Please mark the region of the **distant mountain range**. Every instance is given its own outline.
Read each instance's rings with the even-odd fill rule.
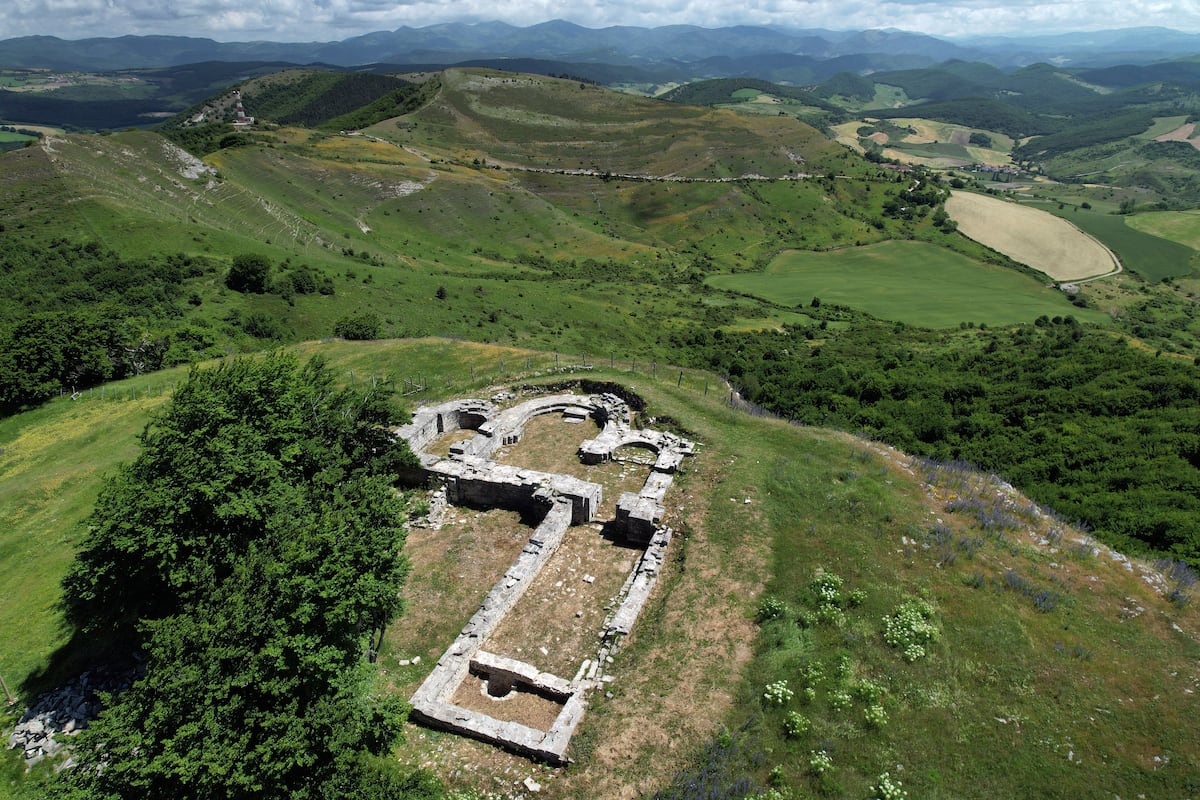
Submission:
[[[521,28],[500,22],[444,24],[371,33],[335,42],[288,43],[274,42],[219,42],[204,38],[165,36],[131,36],[69,40],[48,36],[21,37],[0,41],[0,68],[40,68],[56,70],[107,71],[219,61],[230,62],[268,61],[348,67],[377,64],[442,66],[472,61],[524,58],[640,69],[650,75],[677,74],[690,78],[763,72],[764,65],[811,70],[818,79],[841,71],[912,68],[954,59],[985,62],[1007,70],[1042,61],[1072,67],[1142,64],[1200,53],[1200,36],[1162,28],[1143,28],[1035,37],[980,36],[950,40],[899,30],[842,31],[743,26],[714,28],[680,25],[652,28],[617,26],[597,30],[558,20]]]

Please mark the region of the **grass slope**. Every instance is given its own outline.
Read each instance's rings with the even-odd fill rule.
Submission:
[[[1194,250],[1200,249],[1200,211],[1180,211],[1178,212],[1147,212],[1125,217],[1125,224],[1135,230],[1178,243]]]
[[[403,131],[386,122],[371,131],[406,144],[456,148],[465,158],[482,157],[490,161],[538,168],[593,169],[614,173],[726,178],[751,173],[778,176],[797,171],[799,162],[812,170],[838,156],[837,149],[810,126],[790,118],[757,118],[617,93],[571,81],[485,70],[450,70],[443,74],[441,91],[428,105],[405,118],[407,126]]]
[[[704,374],[599,362],[581,376],[620,381],[649,400],[647,414],[677,423],[702,446],[668,496],[668,522],[679,531],[662,578],[630,644],[608,669],[617,679],[595,698],[573,745],[574,764],[566,771],[545,770],[476,742],[412,727],[397,755],[406,762],[426,763],[459,788],[519,792],[524,776],[536,777],[546,797],[632,796],[674,786],[687,798],[703,786],[764,786],[771,774],[798,793],[858,797],[886,770],[921,797],[1089,796],[1097,785],[1123,796],[1185,796],[1194,791],[1200,757],[1189,723],[1198,711],[1200,609],[1170,604],[1137,566],[1078,542],[1078,533],[1035,511],[1010,489],[957,467],[927,469],[892,450],[835,433],[752,417],[729,408]],[[21,685],[57,643],[57,583],[102,474],[133,453],[131,437],[160,399],[144,380],[107,388],[110,397],[60,401],[5,422],[0,443],[9,461],[0,476],[0,512],[18,523],[3,534],[5,549],[21,551],[23,591],[6,595],[2,670],[11,684]],[[466,343],[422,340],[303,345],[302,352],[324,354],[346,382],[421,376],[431,388],[420,399],[487,394],[497,386],[564,379],[551,354]],[[462,622],[453,606],[426,616],[416,608],[391,629],[379,666],[398,692],[407,693],[433,664],[433,656],[403,667],[396,659],[440,652]],[[883,641],[880,621],[910,598],[927,601],[940,636],[911,664]],[[496,576],[471,570],[470,552],[452,547],[414,552],[412,590],[453,574],[456,592],[484,592]],[[823,613],[810,584],[822,570],[845,579],[836,613]],[[788,610],[755,630],[753,618],[763,596],[774,597]],[[765,686],[784,680],[796,695],[781,707],[763,701]],[[808,727],[789,736],[783,724],[788,711],[803,715]],[[811,754],[822,749],[831,756],[832,771],[814,773]],[[81,447],[93,455],[80,469],[63,468]],[[465,544],[464,532],[444,528],[440,535]],[[868,723],[865,711],[874,704],[884,712]],[[5,788],[18,792],[10,771]]]
[[[372,129],[388,137],[344,136],[287,128],[262,133],[208,156],[200,172],[171,144],[148,132],[130,132],[101,137],[55,136],[38,147],[5,156],[9,230],[36,240],[84,238],[117,248],[129,258],[172,252],[216,258],[213,273],[187,287],[194,300],[187,319],[218,330],[229,347],[253,349],[263,344],[239,333],[238,320],[256,312],[278,317],[289,338],[327,337],[340,316],[367,310],[381,317],[384,335],[444,334],[581,351],[599,341],[649,354],[663,338],[662,318],[709,321],[694,271],[751,267],[784,247],[878,240],[883,234],[848,210],[868,198],[860,183],[793,181],[773,183],[644,181],[493,169],[495,154],[432,139],[422,116],[475,105],[498,85],[513,115],[548,106],[583,117],[573,122],[586,163],[601,165],[615,147],[624,165],[669,173],[679,166],[632,135],[612,140],[613,129],[654,109],[650,121],[666,140],[678,129],[690,140],[678,149],[759,170],[766,134],[786,138],[786,171],[817,164],[836,148],[799,123],[754,120],[620,95],[567,81],[533,78],[516,87],[501,72],[451,72],[435,105],[409,118]],[[225,290],[219,272],[226,259],[245,252],[265,254],[273,263],[309,266],[336,281],[336,296],[243,296]],[[499,142],[509,122],[484,114],[462,129]],[[838,171],[863,169],[841,156],[831,163]],[[651,315],[637,305],[651,297],[661,306]],[[440,288],[447,302],[430,303]]]
[[[782,254],[762,273],[719,275],[708,280],[716,288],[747,293],[784,306],[806,305],[813,298],[857,308],[880,318],[933,328],[955,327],[966,321],[996,326],[1031,321],[1042,315],[1078,314],[1062,294],[1046,288],[1044,284],[1013,271],[983,264],[945,249],[919,242],[889,242],[822,253],[794,251]],[[1084,312],[1083,316],[1101,322],[1101,316]]]

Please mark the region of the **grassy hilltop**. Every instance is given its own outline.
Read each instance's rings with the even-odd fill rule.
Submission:
[[[548,797],[745,797],[775,789],[785,796],[870,797],[887,774],[914,797],[1081,796],[1196,796],[1200,754],[1190,729],[1200,689],[1200,616],[1182,560],[1200,563],[1193,513],[1200,486],[1194,221],[1183,211],[1123,218],[1077,205],[1098,192],[1043,202],[1118,252],[1126,271],[1066,295],[1038,272],[959,234],[943,209],[949,181],[868,162],[792,116],[692,107],[609,92],[590,83],[479,69],[353,83],[373,99],[351,112],[329,101],[343,79],[300,71],[250,80],[241,87],[255,130],[58,135],[0,157],[0,197],[7,208],[0,245],[0,385],[23,381],[0,424],[0,630],[0,675],[26,699],[78,667],[54,656],[66,640],[59,589],[104,477],[137,454],[136,437],[197,360],[288,346],[327,357],[341,382],[393,386],[401,406],[580,378],[619,382],[648,401],[644,415],[701,443],[669,497],[668,521],[678,532],[667,568],[606,692],[595,694],[566,770],[554,771],[469,741],[409,726],[394,756],[405,769],[428,769],[454,791],[516,795],[530,776]],[[376,690],[407,698],[503,569],[520,520],[463,511],[456,526],[410,533],[406,614],[386,630]],[[575,431],[530,426],[523,458],[569,458]],[[36,796],[46,771],[25,778],[15,753],[6,753],[0,795]],[[731,390],[806,426],[730,408]],[[955,461],[964,456],[1027,482],[1015,488]],[[1050,507],[1053,498],[1093,529],[1094,539],[1021,492]],[[246,265],[262,267],[253,285],[227,280]],[[1106,540],[1142,557],[1132,560],[1100,544]]]
[[[430,340],[308,345],[301,352],[322,353],[346,382],[424,375],[431,388],[421,399],[486,394],[497,387],[579,376],[620,382],[647,398],[647,415],[672,419],[702,447],[669,499],[669,522],[682,532],[663,580],[631,644],[613,666],[612,697],[597,695],[573,750],[576,763],[563,772],[550,771],[476,743],[410,728],[397,753],[403,763],[434,765],[454,786],[516,792],[525,776],[535,776],[549,797],[613,796],[665,790],[665,796],[692,797],[704,786],[735,797],[739,779],[761,786],[780,781],[797,792],[860,798],[885,770],[915,797],[1087,796],[1098,782],[1120,795],[1188,796],[1199,762],[1187,721],[1196,713],[1197,610],[1166,599],[1167,585],[1147,581],[1144,566],[1114,558],[992,479],[954,466],[926,465],[882,445],[819,429],[796,427],[729,409],[711,376],[620,365],[555,371],[552,353]],[[54,607],[57,585],[102,476],[133,453],[132,438],[178,371],[108,387],[106,395],[61,400],[4,422],[3,516],[15,523],[3,536],[8,585],[23,584],[2,606],[8,643],[3,673],[11,683],[39,668],[62,637]],[[464,526],[410,535],[409,611],[390,629],[380,661],[383,679],[402,696],[416,687],[494,578],[481,551],[478,569],[464,569],[463,554],[487,548],[496,523],[467,513]],[[937,635],[911,663],[882,637],[882,619],[918,598],[926,603]],[[766,685],[783,680],[796,696],[780,707],[763,700]],[[831,602],[815,591],[821,574],[842,579]],[[820,773],[812,754],[825,751],[833,768]],[[421,665],[396,666],[418,654]]]

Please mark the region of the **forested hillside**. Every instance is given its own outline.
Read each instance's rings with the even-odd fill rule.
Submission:
[[[1200,510],[1200,366],[1192,359],[1158,357],[1109,334],[1090,329],[1068,316],[1036,320],[1034,325],[1006,331],[981,331],[943,336],[857,319],[844,331],[794,329],[785,334],[703,336],[681,344],[696,350],[700,363],[729,375],[748,399],[780,415],[808,425],[832,426],[879,438],[909,452],[944,461],[965,461],[1004,476],[1067,520],[1080,521],[1102,538],[1127,551],[1165,553],[1200,566],[1200,544],[1194,523]],[[844,312],[823,305],[808,312],[825,320],[837,320]]]

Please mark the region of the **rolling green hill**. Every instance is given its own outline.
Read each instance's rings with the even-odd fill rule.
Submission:
[[[775,84],[768,81],[751,78],[723,78],[689,83],[662,95],[662,99],[692,105],[715,105],[737,101],[739,90],[750,89],[759,92],[800,101],[830,110],[835,110],[834,106],[824,103],[821,97],[808,90]],[[844,85],[846,78],[836,86],[846,89],[862,89],[861,85],[856,83],[852,86]]]
[[[867,796],[887,772],[915,797],[1086,796],[1099,785],[1125,796],[1188,796],[1200,759],[1188,720],[1196,715],[1198,611],[1185,562],[1200,564],[1193,520],[1199,473],[1195,353],[1160,330],[1151,302],[1172,298],[1171,313],[1195,316],[1190,275],[1166,267],[1185,251],[1161,247],[1113,282],[1087,285],[1073,298],[1035,283],[1024,267],[957,234],[939,207],[948,182],[923,170],[905,173],[867,162],[792,117],[746,115],[619,94],[580,81],[462,68],[427,79],[416,91],[375,79],[363,82],[364,119],[404,111],[344,134],[329,92],[343,78],[312,72],[278,78],[294,88],[258,95],[280,115],[313,113],[337,130],[273,124],[209,139],[201,161],[152,131],[56,136],[0,157],[3,224],[0,383],[32,362],[21,353],[49,354],[38,397],[12,405],[0,428],[0,570],[13,591],[0,596],[0,674],[27,696],[77,669],[64,655],[58,587],[104,476],[135,453],[135,435],[185,377],[183,368],[138,373],[130,358],[160,346],[186,360],[287,346],[328,357],[340,381],[393,387],[405,406],[579,378],[616,382],[648,400],[646,415],[702,443],[668,514],[680,535],[636,638],[610,665],[616,680],[591,706],[565,773],[535,767],[481,745],[411,727],[395,755],[404,769],[432,770],[453,789],[517,791],[535,776],[547,797],[750,796],[773,785],[798,795]],[[387,629],[379,663],[380,691],[407,698],[464,621],[420,593],[476,604],[495,577],[462,568],[464,553],[490,553],[490,520],[476,519],[413,547],[411,618]],[[0,792],[33,797],[50,770],[23,779],[17,754],[6,755]],[[1166,562],[1157,569],[1106,550],[1103,541]],[[1136,307],[1143,341],[1127,343],[1123,309]],[[746,399],[805,425],[743,413]],[[1095,213],[1097,236],[1112,236],[1114,215]],[[986,70],[958,64],[959,80],[989,80]],[[887,445],[900,443],[938,462],[907,457]],[[992,478],[963,465],[964,458],[1001,472]],[[1091,526],[1092,540],[1051,507]],[[376,341],[329,340],[348,331]],[[1059,80],[1034,70],[1028,82]]]
[[[958,465],[916,461],[877,443],[730,410],[704,373],[604,367],[540,378],[533,374],[554,366],[552,354],[445,341],[305,344],[302,353],[322,353],[343,380],[424,375],[433,387],[420,401],[484,393],[488,387],[576,377],[617,381],[648,400],[647,414],[674,421],[705,445],[682,475],[669,514],[684,529],[632,645],[610,667],[616,681],[592,705],[577,736],[570,770],[553,772],[478,744],[409,727],[397,754],[402,764],[428,764],[455,788],[494,789],[494,781],[534,774],[548,797],[610,796],[626,789],[691,798],[700,786],[726,794],[783,784],[795,791],[861,796],[887,772],[913,796],[966,798],[1025,795],[1051,783],[1062,796],[1084,796],[1097,781],[1121,794],[1185,795],[1200,764],[1188,721],[1196,712],[1197,609],[1163,597],[1175,584],[1147,582],[1146,566],[1115,559],[999,482]],[[184,374],[174,371],[109,387],[108,395],[63,400],[1,423],[0,505],[11,524],[0,536],[9,583],[22,582],[0,605],[7,640],[0,666],[10,685],[29,687],[63,634],[57,623],[56,587],[103,475],[134,452],[133,435]],[[422,627],[402,616],[390,629],[379,662],[400,694],[420,680],[454,631]],[[916,656],[889,645],[882,622],[907,605],[925,614],[933,632]],[[461,569],[453,551],[439,558],[425,550],[414,556],[410,585],[419,591],[443,569]],[[10,751],[0,786],[14,797],[34,796],[37,782],[22,781]],[[764,693],[780,680],[793,696],[776,705]],[[418,666],[394,666],[414,653],[433,654]],[[492,577],[482,574],[465,582],[486,588]],[[686,746],[663,748],[660,731]]]
[[[919,118],[1003,134],[1016,140],[1011,152],[1012,163],[1039,175],[1070,182],[1085,180],[1148,192],[1165,207],[1190,203],[1200,196],[1195,149],[1176,132],[1198,109],[1195,93],[1195,63],[1183,60],[1142,67],[1117,67],[1094,70],[1064,68],[1038,63],[1010,72],[986,64],[952,61],[922,69],[875,72],[865,79],[873,85],[875,98],[859,80],[851,87],[852,94],[840,93],[835,82],[814,91],[832,99],[868,124],[878,119]],[[971,162],[968,153],[914,152],[920,163],[939,163],[935,159],[951,156],[960,165]],[[1168,130],[1157,130],[1168,119],[1179,119],[1179,124]],[[1176,141],[1154,141],[1165,134],[1180,138]]]

